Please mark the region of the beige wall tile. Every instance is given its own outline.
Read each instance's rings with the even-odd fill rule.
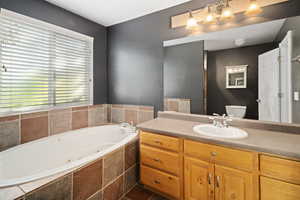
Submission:
[[[154,111],[139,111],[138,114],[138,123],[141,123],[154,119]]]
[[[19,121],[12,121],[8,122],[4,122],[0,123],[0,151],[2,151],[14,146],[20,144],[20,134],[19,125]]]
[[[73,180],[73,199],[76,200],[85,200],[94,194],[102,188],[102,159],[82,168],[74,173]]]
[[[138,162],[139,154],[139,140],[137,140],[125,145],[125,170],[129,169],[131,167],[137,163]]]
[[[61,110],[54,110],[49,112],[49,125],[50,135],[52,135],[68,131],[72,129],[72,113],[71,109],[65,109]]]
[[[89,108],[88,119],[89,126],[95,126],[102,125],[106,123],[107,123],[107,108],[106,106],[103,106],[99,107]]]
[[[79,111],[84,110],[88,110],[88,106],[80,106],[78,107],[72,107],[72,111]]]
[[[18,120],[19,119],[19,115],[14,115],[14,116],[0,117],[0,123],[3,122],[11,121]]]
[[[21,142],[22,144],[28,142],[48,136],[48,116],[41,116],[43,117],[30,118],[22,119],[21,122]]]
[[[36,117],[48,116],[48,111],[43,111],[41,112],[36,112],[24,114],[21,115],[21,119],[38,118]]]
[[[125,172],[125,192],[129,192],[133,187],[134,186],[135,186],[139,179],[139,170],[138,165],[134,165]]]
[[[80,111],[73,111],[72,114],[72,130],[88,127],[88,110],[84,110]]]
[[[125,177],[121,176],[119,178],[109,185],[104,189],[104,192],[103,196],[104,200],[119,200],[119,198],[121,198],[124,193],[124,178]]]
[[[31,193],[26,195],[26,200],[71,200],[72,196],[71,192],[72,190],[72,176],[70,175],[68,175],[49,184]]]
[[[131,123],[131,122],[135,125],[137,124],[138,120],[138,111],[136,110],[127,110],[126,108],[125,113],[125,121],[129,123]]]
[[[124,148],[122,147],[116,151],[109,154],[104,158],[104,164],[103,185],[104,187],[110,182],[119,176],[124,172]]]
[[[124,110],[123,108],[116,108],[112,107],[111,112],[111,122],[116,123],[124,122],[125,121]]]

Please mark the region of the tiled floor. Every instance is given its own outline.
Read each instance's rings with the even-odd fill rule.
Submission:
[[[150,191],[145,189],[141,186],[137,185],[128,193],[127,194],[122,200],[167,200],[167,199]]]

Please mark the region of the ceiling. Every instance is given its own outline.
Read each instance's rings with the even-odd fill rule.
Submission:
[[[235,48],[240,47],[236,44],[236,40],[241,40],[243,44],[240,46],[249,46],[272,42],[275,40],[286,19],[282,19],[280,20],[276,20],[268,22],[257,24],[235,28],[222,31],[202,34],[190,36],[183,38],[173,40],[165,41],[163,46],[172,46],[192,42],[205,40],[204,45],[205,50],[210,51]]]
[[[48,2],[63,8],[90,20],[105,26],[110,26],[136,18],[158,11],[181,4],[192,0],[110,0],[106,1],[102,0],[46,0]]]

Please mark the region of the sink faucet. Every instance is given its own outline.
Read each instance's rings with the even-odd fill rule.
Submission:
[[[229,126],[228,122],[231,121],[233,121],[231,116],[226,116],[226,114],[223,114],[221,117],[219,114],[215,113],[214,112],[212,117],[209,117],[209,119],[213,120],[213,125],[220,128],[228,128]]]

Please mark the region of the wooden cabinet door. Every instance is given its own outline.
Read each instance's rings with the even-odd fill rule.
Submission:
[[[229,168],[217,165],[215,165],[215,200],[252,200],[254,199],[253,188],[253,181],[252,174]]]
[[[265,177],[261,177],[260,179],[261,187],[261,200],[299,200],[300,198],[300,186],[295,184],[285,183],[287,182],[280,181]]]
[[[192,158],[188,157],[185,157],[185,183],[185,200],[214,200],[214,176],[213,171],[214,173],[214,167],[212,164]]]

